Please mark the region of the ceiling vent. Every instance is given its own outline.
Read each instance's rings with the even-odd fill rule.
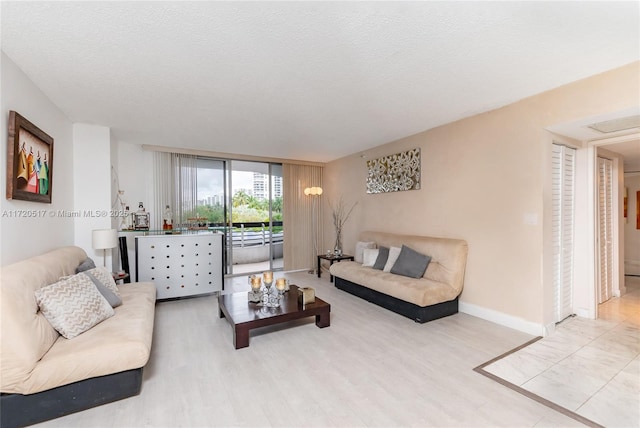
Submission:
[[[616,119],[595,123],[587,127],[602,133],[609,133],[632,129],[635,128],[640,128],[640,115],[636,115],[623,118]]]

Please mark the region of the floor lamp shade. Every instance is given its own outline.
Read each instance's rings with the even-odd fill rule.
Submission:
[[[97,250],[103,249],[103,265],[106,265],[106,250],[114,248],[118,245],[118,237],[116,229],[101,229],[97,230],[92,230],[92,247]]]

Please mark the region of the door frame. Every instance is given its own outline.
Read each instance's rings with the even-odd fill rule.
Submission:
[[[622,211],[624,184],[624,176],[623,159],[621,155],[606,150],[607,145],[634,140],[638,138],[638,134],[627,135],[592,141],[585,142],[587,174],[587,184],[586,188],[587,200],[587,223],[589,227],[585,230],[588,242],[587,250],[590,254],[587,258],[587,268],[588,276],[583,284],[577,284],[577,292],[586,297],[587,307],[576,311],[577,315],[592,319],[598,319],[599,262],[598,231],[599,212],[598,179],[598,156],[613,160],[612,205],[612,248],[613,257],[612,276],[613,296],[619,297],[627,291],[624,285],[624,240],[623,229],[620,224]]]

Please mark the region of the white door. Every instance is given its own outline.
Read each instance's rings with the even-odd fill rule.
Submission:
[[[555,312],[555,322],[561,321],[573,313],[572,295],[573,291],[573,259],[574,237],[574,218],[575,204],[574,200],[575,180],[575,166],[576,150],[562,145],[553,144],[552,153],[552,202],[553,218],[552,224],[553,244],[553,268]]]
[[[598,303],[602,303],[608,300],[612,297],[613,283],[613,252],[612,237],[613,222],[612,195],[613,163],[610,159],[598,157],[598,248],[599,252],[598,257],[599,262],[598,289]]]

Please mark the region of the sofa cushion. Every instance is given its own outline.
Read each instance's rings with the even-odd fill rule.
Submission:
[[[379,250],[379,252],[376,260],[373,266],[373,269],[379,270],[383,270],[387,261],[389,254],[389,249],[388,247],[380,246],[378,250]]]
[[[384,272],[390,272],[398,257],[401,251],[401,247],[393,247],[393,246],[389,248],[389,254],[387,260],[383,269]]]
[[[358,241],[356,244],[354,256],[354,260],[359,263],[363,264],[363,255],[364,249],[371,249],[376,248],[376,243],[372,241]]]
[[[363,259],[362,266],[367,267],[373,267],[377,259],[379,251],[378,249],[372,249],[366,248],[363,252]]]
[[[363,241],[375,241],[378,245],[387,247],[407,245],[417,251],[432,257],[423,278],[450,285],[459,295],[463,288],[468,248],[466,241],[458,239],[430,237],[411,235],[403,235],[384,232],[365,231],[360,234],[359,239]]]
[[[420,253],[404,245],[403,245],[397,260],[389,272],[413,278],[421,278],[425,272],[432,257]]]
[[[0,380],[1,392],[11,392],[24,393],[23,382],[28,379],[35,367],[60,336],[38,309],[34,294],[37,289],[57,281],[61,276],[74,274],[76,268],[87,256],[83,249],[76,247],[64,247],[42,255],[4,266],[0,268],[0,316],[1,320],[0,349]]]
[[[96,267],[95,263],[94,262],[91,258],[87,257],[76,269],[76,273],[78,273],[83,272]]]
[[[31,394],[86,379],[143,367],[149,359],[152,343],[156,289],[152,282],[138,282],[119,286],[123,304],[114,309],[115,315],[105,320],[72,340],[67,340],[60,336],[55,343],[20,386],[20,394]]]
[[[344,261],[332,265],[330,269],[331,274],[338,277],[394,297],[423,307],[455,299],[460,294],[448,284],[431,280],[424,277],[416,279],[362,267],[363,266],[351,261]]]
[[[122,301],[118,294],[117,294],[105,284],[98,279],[92,272],[87,271],[77,275],[86,275],[94,284],[103,297],[108,301],[110,305],[114,308],[122,304]]]
[[[114,315],[113,309],[107,300],[102,296],[88,276],[82,274],[78,274],[35,291],[36,301],[44,316],[59,333],[67,339],[72,339],[104,320]]]

